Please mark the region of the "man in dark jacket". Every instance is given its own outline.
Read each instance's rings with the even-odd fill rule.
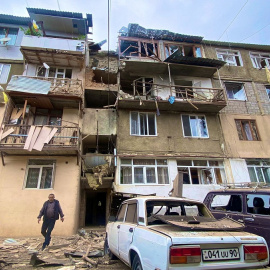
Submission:
[[[41,234],[45,237],[45,240],[43,244],[42,249],[43,251],[50,243],[51,237],[51,233],[54,227],[56,220],[58,220],[60,215],[62,223],[64,220],[64,215],[61,208],[60,204],[58,200],[55,200],[55,198],[54,194],[50,194],[48,198],[50,199],[44,203],[42,208],[37,218],[38,218],[38,223],[40,222],[42,215],[43,217],[43,222],[41,230]]]

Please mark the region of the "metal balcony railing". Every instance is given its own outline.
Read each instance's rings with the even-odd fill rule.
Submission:
[[[53,131],[53,128],[57,128],[57,132],[55,134],[51,139],[48,144],[45,144],[45,146],[78,146],[79,144],[79,129],[78,127],[56,126],[45,126],[51,128]],[[24,145],[27,139],[31,126],[32,125],[19,125],[5,124],[3,130],[2,135],[2,137],[5,132],[10,131],[14,131],[0,141],[0,147],[7,146],[11,146],[24,147]],[[43,126],[34,126],[37,127],[45,127]]]
[[[188,100],[194,102],[206,102],[210,103],[219,102],[225,102],[224,92],[223,88],[214,88],[196,87],[192,86],[170,85],[166,85],[143,82],[139,80],[135,80],[133,83],[133,90],[134,98],[137,96],[144,97],[144,99],[154,99],[160,96],[164,96],[165,91],[171,96],[175,96],[177,101],[183,101]]]

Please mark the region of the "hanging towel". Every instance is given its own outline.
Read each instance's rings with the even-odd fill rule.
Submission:
[[[168,100],[170,103],[171,104],[173,104],[175,101],[175,97],[174,96],[170,96]]]

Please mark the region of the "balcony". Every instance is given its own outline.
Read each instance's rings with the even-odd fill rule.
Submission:
[[[50,66],[55,66],[78,67],[82,67],[84,58],[85,50],[85,41],[83,40],[64,39],[58,38],[44,37],[32,36],[24,35],[22,40],[21,47],[21,51],[28,63],[30,63],[42,65],[44,62]]]
[[[56,126],[47,126],[21,125],[5,124],[2,128],[2,132],[0,132],[0,150],[7,154],[18,155],[44,155],[44,153],[52,155],[65,155],[63,154],[74,155],[78,153],[79,147],[79,140],[80,132],[78,127]]]
[[[77,79],[59,78],[52,78],[36,77],[22,76],[14,75],[11,79],[7,87],[6,91],[19,92],[23,92],[35,94],[45,94],[59,96],[79,97],[81,98],[83,94],[83,90],[82,81]]]
[[[166,85],[143,82],[138,79],[133,82],[133,95],[127,94],[122,95],[118,102],[118,108],[125,109],[141,109],[146,108],[149,110],[155,110],[157,109],[166,111],[170,110],[191,112],[195,111],[200,112],[218,112],[226,106],[227,104],[224,94],[224,88],[212,88],[198,87],[175,85]],[[169,97],[173,103],[169,102]]]

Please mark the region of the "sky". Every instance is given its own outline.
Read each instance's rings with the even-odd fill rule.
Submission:
[[[76,12],[81,12],[85,18],[87,12],[93,15],[93,33],[92,37],[93,41],[98,42],[108,38],[108,4],[110,21],[109,24],[109,41],[110,49],[116,50],[117,44],[117,39],[118,33],[122,26],[128,26],[129,23],[136,23],[146,28],[167,30],[181,34],[202,36],[205,40],[217,40],[231,42],[237,42],[270,45],[270,0],[86,0],[0,0],[0,13],[18,16],[28,16],[26,8],[27,7]],[[108,43],[102,46],[103,51],[108,49]]]

